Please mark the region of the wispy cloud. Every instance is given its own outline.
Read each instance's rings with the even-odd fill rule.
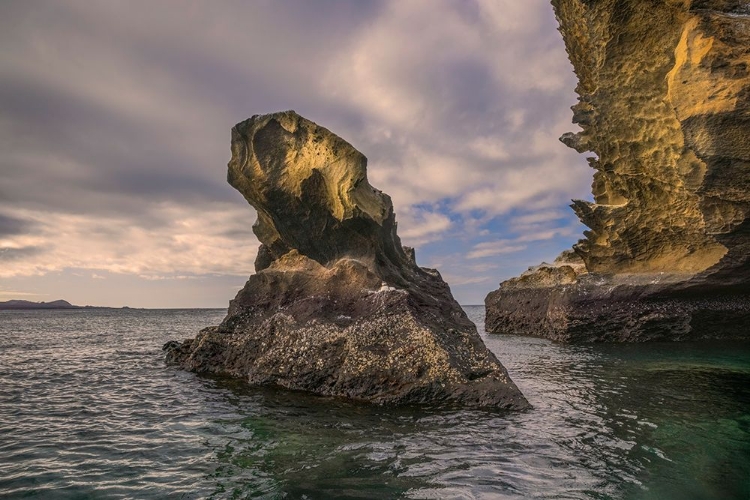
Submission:
[[[499,240],[497,241],[485,242],[475,245],[471,251],[467,255],[467,259],[475,259],[494,256],[521,251],[526,249],[526,245],[519,245],[511,240]]]
[[[467,255],[467,259],[476,259],[523,251],[528,248],[528,243],[550,240],[557,237],[564,236],[568,236],[573,233],[573,229],[569,227],[562,227],[538,232],[526,233],[512,239],[504,239],[479,243],[475,245]]]
[[[429,211],[413,207],[407,207],[398,214],[399,228],[404,227],[398,232],[401,238],[403,243],[410,246],[417,247],[425,243],[439,239],[446,230],[451,226],[451,219],[445,215],[435,211]]]
[[[38,298],[46,296],[43,294],[35,293],[16,290],[4,290],[0,289],[0,300],[9,300],[21,298]]]
[[[0,240],[0,260],[13,260],[12,265],[0,266],[0,277],[43,274],[73,268],[134,274],[145,278],[160,277],[167,273],[223,274],[228,275],[251,273],[258,243],[251,233],[247,207],[228,204],[192,210],[186,207],[166,204],[158,209],[164,219],[163,223],[153,227],[133,225],[127,217],[92,217],[44,212],[18,211],[24,218],[35,222],[35,232],[6,236]]]
[[[446,274],[442,276],[447,282],[456,287],[460,286],[473,285],[484,283],[491,281],[491,279],[489,276],[477,277],[468,277],[457,275]]]

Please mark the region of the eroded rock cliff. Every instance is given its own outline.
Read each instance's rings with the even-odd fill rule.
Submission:
[[[484,344],[437,271],[416,266],[413,249],[401,247],[390,197],[368,184],[365,157],[347,142],[323,128],[291,111],[254,117],[235,126],[232,131],[232,155],[227,179],[259,213],[253,229],[262,244],[255,262],[256,272],[231,303],[227,316],[220,326],[204,329],[196,338],[166,345],[168,361],[194,371],[241,377],[253,384],[271,385],[381,403],[416,403],[444,401],[470,405],[517,409],[529,406],[499,362]]]
[[[546,266],[505,284],[487,297],[487,331],[537,332],[560,340],[634,340],[750,335],[731,325],[748,319],[747,297],[750,280],[750,222],[750,5],[744,0],[552,0],[568,53],[578,78],[579,101],[573,108],[573,120],[583,130],[563,135],[561,141],[580,152],[594,152],[588,163],[594,168],[593,203],[575,199],[572,208],[590,229],[574,248],[585,267],[556,284],[534,287],[533,313],[512,308],[523,304],[534,272],[561,275],[560,266]],[[609,315],[610,334],[595,333],[604,319],[594,314],[600,306],[612,310],[615,301],[628,304],[627,311]],[[710,309],[726,312],[721,328],[708,328],[700,320]]]

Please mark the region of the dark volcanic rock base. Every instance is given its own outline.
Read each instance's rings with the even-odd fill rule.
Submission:
[[[356,260],[341,260],[329,270],[302,256],[292,256],[251,277],[246,286],[232,302],[228,316],[220,326],[204,329],[193,339],[167,349],[167,361],[193,371],[238,377],[257,385],[269,385],[384,404],[443,402],[508,409],[521,409],[529,406],[502,366],[481,341],[472,323],[458,310],[446,316],[445,311],[433,310],[419,299],[421,293],[384,286],[379,278]],[[432,285],[435,297],[449,293],[439,276],[425,273],[424,283]],[[432,295],[421,295],[422,299],[429,300]]]
[[[536,288],[499,289],[486,297],[486,327],[488,332],[546,337],[557,342],[621,342],[676,341],[715,339],[750,339],[750,293],[746,290],[716,290],[715,294],[702,290],[697,293],[656,284],[650,285],[633,284],[603,285],[601,281],[584,279],[573,284]]]

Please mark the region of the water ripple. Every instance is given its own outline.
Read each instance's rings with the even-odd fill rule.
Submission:
[[[534,408],[526,412],[509,414],[484,410],[373,407],[290,392],[250,388],[236,381],[200,377],[164,366],[159,346],[168,339],[192,337],[201,327],[220,322],[224,310],[151,311],[18,311],[0,314],[0,498],[457,498],[478,499],[529,498],[590,499],[750,498],[750,345],[559,346],[543,340],[517,337],[484,337],[489,347],[501,359]],[[483,308],[466,308],[475,321],[482,323]]]

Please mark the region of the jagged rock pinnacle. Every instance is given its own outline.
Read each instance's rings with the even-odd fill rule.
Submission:
[[[253,384],[275,386],[380,403],[449,402],[466,405],[518,409],[529,406],[500,363],[484,344],[437,271],[417,267],[413,249],[403,248],[397,234],[391,198],[369,185],[366,174],[366,158],[342,138],[291,111],[249,118],[232,129],[232,155],[227,179],[259,213],[253,230],[262,244],[256,260],[256,272],[230,304],[228,315],[220,326],[202,330],[195,339],[165,345],[168,361],[197,372],[208,372],[242,378]]]

